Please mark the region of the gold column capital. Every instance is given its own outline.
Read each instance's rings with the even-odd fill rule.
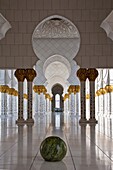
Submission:
[[[64,102],[66,99],[69,99],[69,93],[66,93],[63,98]]]
[[[17,69],[14,74],[17,79],[19,82],[23,82],[25,78],[25,69]]]
[[[90,99],[90,94],[86,94],[86,99]]]
[[[80,86],[78,85],[70,85],[67,91],[68,91],[69,94],[74,93],[75,94],[80,91]]]
[[[38,85],[34,85],[33,88],[34,92],[37,93],[38,89]]]
[[[23,94],[23,98],[26,99],[28,99],[28,95],[27,94]]]
[[[51,97],[48,99],[51,101],[54,99]]]
[[[41,88],[43,94],[46,94],[47,90],[45,86],[43,84]]]
[[[108,93],[107,92],[105,88],[100,88],[99,90],[100,94],[104,95],[104,94]]]
[[[14,95],[15,89],[13,88],[9,88],[8,91],[9,96],[10,95]]]
[[[34,92],[40,94],[41,93],[46,94],[47,90],[44,85],[34,85],[33,88]]]
[[[41,92],[40,85],[34,85],[33,88],[34,92],[39,94],[39,96]]]
[[[14,96],[18,96],[18,91],[16,90],[14,90],[13,93]]]
[[[94,68],[90,68],[87,70],[87,74],[89,81],[95,81],[95,80],[98,76],[98,71]]]
[[[32,69],[26,69],[25,76],[27,80],[27,81],[32,82],[33,82],[33,81],[36,76],[37,75],[35,70],[31,68]]]
[[[0,85],[0,92],[3,93],[8,93],[9,87],[8,85]]]
[[[101,94],[101,93],[98,89],[96,92],[97,97],[98,96],[102,95]]]
[[[86,81],[87,77],[87,69],[85,68],[81,68],[77,71],[77,75],[80,81]]]
[[[50,99],[50,94],[48,93],[46,93],[45,96],[46,99]]]
[[[107,85],[106,84],[105,89],[107,92],[108,93],[109,93],[113,92],[113,85]]]
[[[75,85],[75,89],[76,93],[80,92],[80,85]]]
[[[52,98],[49,93],[46,93],[45,96],[45,98],[50,100],[51,102],[52,100]]]

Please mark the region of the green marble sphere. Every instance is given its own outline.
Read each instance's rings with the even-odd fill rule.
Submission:
[[[50,161],[52,162],[57,161],[61,161],[65,156],[67,151],[67,147],[65,142],[59,137],[55,136],[52,136],[48,137],[44,140],[42,142],[40,146],[40,152],[42,156],[46,161]]]

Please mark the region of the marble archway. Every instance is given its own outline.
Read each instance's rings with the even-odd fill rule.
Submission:
[[[32,43],[34,51],[36,55],[39,59],[36,65],[35,66],[35,70],[37,71],[38,75],[37,79],[35,79],[34,84],[38,84],[39,85],[44,84],[46,87],[48,84],[47,77],[44,75],[46,74],[44,69],[45,65],[49,59],[54,56],[56,56],[56,58],[55,62],[59,62],[59,55],[60,57],[61,55],[63,59],[64,58],[60,63],[64,64],[65,65],[66,64],[64,60],[67,60],[70,66],[69,65],[70,70],[68,70],[69,74],[67,82],[64,83],[73,84],[79,84],[79,81],[77,77],[76,79],[76,71],[77,71],[79,67],[75,61],[73,59],[77,54],[79,50],[80,46],[80,35],[78,30],[74,24],[71,21],[64,17],[58,15],[54,15],[45,19],[41,22],[38,24],[33,33],[32,38]],[[57,80],[57,77],[55,77],[54,80]],[[59,81],[61,77],[59,75]],[[51,91],[48,88],[49,92]],[[59,82],[54,82],[57,83]]]

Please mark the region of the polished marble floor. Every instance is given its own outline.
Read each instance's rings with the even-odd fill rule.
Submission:
[[[0,118],[0,170],[113,170],[113,120],[108,118],[102,118],[98,119],[99,123],[96,125],[84,125],[80,126],[77,118],[71,123],[67,125],[63,126],[59,122],[59,117],[57,112],[57,118],[55,118],[54,126],[49,126],[47,121],[43,120],[40,121],[38,118],[36,118],[34,126],[17,126],[15,123],[15,118],[7,117],[9,118]],[[62,161],[58,162],[45,162],[41,156],[39,150],[40,144],[44,138],[51,135],[60,136],[66,142],[68,149],[67,153],[65,157]]]

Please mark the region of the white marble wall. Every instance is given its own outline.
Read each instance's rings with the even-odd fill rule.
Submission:
[[[67,18],[75,24],[79,30],[82,41],[81,42],[81,46],[78,54],[76,58],[75,58],[78,64],[83,67],[94,67],[98,68],[98,66],[105,67],[112,67],[113,65],[111,61],[112,57],[113,49],[111,40],[108,38],[102,28],[99,27],[102,22],[108,15],[113,7],[113,4],[111,0],[106,1],[76,0],[64,0],[60,1],[56,0],[52,1],[32,0],[34,1],[28,0],[19,1],[17,0],[8,0],[6,1],[1,1],[0,6],[0,10],[2,14],[10,23],[12,27],[7,33],[5,39],[1,40],[0,45],[0,54],[1,60],[0,67],[4,67],[9,68],[10,66],[18,68],[23,67],[21,68],[32,67],[37,59],[33,51],[31,43],[32,43],[31,38],[35,27],[45,18],[56,14]]]

